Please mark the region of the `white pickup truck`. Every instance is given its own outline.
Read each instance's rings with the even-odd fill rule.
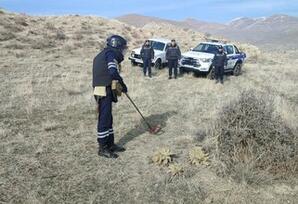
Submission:
[[[215,78],[214,68],[212,65],[213,58],[218,49],[218,46],[223,46],[225,52],[226,52],[228,60],[225,69],[225,73],[230,72],[237,76],[241,73],[241,70],[246,58],[246,54],[240,51],[235,45],[231,44],[227,44],[215,41],[217,42],[202,42],[196,47],[192,49],[188,52],[182,54],[182,58],[179,62],[180,72],[191,71],[197,73],[206,73],[208,78],[213,79]]]
[[[153,47],[155,55],[153,61],[152,59],[152,64],[158,69],[162,68],[167,62],[166,57],[166,52],[167,46],[171,41],[167,39],[149,39],[150,42],[152,47]],[[131,60],[132,65],[135,66],[139,64],[140,65],[144,64],[143,63],[143,62],[140,55],[141,49],[141,47],[133,50],[129,58],[129,60]]]

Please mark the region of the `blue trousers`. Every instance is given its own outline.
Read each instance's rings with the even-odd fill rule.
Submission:
[[[148,75],[151,76],[151,59],[143,59],[143,70],[145,76],[147,72],[148,69]]]
[[[97,98],[96,99],[98,103],[98,111],[99,109],[97,128],[97,140],[100,146],[110,146],[114,144],[113,120],[112,111],[112,92],[110,87],[107,87],[107,94],[105,97]]]
[[[216,80],[220,80],[223,81],[224,73],[224,66],[215,66],[215,78]]]
[[[174,68],[174,76],[177,77],[178,73],[178,59],[170,59],[168,60],[169,76],[172,77],[172,74]]]

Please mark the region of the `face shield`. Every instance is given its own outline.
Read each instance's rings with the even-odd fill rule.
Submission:
[[[126,46],[122,49],[122,53],[124,57],[127,53],[128,47]]]

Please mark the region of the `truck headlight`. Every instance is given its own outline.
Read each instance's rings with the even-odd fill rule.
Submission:
[[[210,58],[201,58],[200,60],[205,63],[209,63],[213,60]]]
[[[131,53],[131,57],[134,57],[135,53],[133,50]]]

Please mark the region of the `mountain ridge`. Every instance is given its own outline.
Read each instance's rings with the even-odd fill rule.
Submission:
[[[251,18],[249,17],[241,17],[233,19],[225,24],[200,20],[190,17],[180,21],[159,18],[157,17],[144,16],[137,14],[131,14],[118,17],[116,19],[125,23],[138,27],[142,27],[151,22],[160,23],[167,23],[184,28],[191,29],[204,33],[220,36],[234,40],[255,44],[261,47],[267,48],[278,47],[282,49],[286,47],[293,49],[298,48],[298,25],[298,17],[282,14],[276,14],[266,17]]]

